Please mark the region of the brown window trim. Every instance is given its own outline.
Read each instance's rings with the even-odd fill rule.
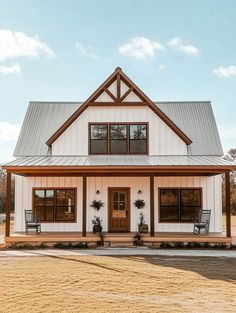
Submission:
[[[149,153],[149,123],[147,122],[98,122],[89,122],[88,125],[88,142],[89,152],[88,150],[89,155],[148,155]],[[110,126],[113,125],[127,125],[127,153],[119,153],[121,154],[115,153],[111,153],[110,150]],[[106,154],[102,153],[91,153],[91,126],[94,125],[107,125],[108,131],[107,148],[107,152]],[[130,153],[130,125],[146,125],[146,152],[144,153]]]
[[[160,209],[161,205],[160,196],[161,190],[180,190],[178,191],[185,190],[199,190],[200,192],[200,209],[202,210],[203,205],[202,188],[203,187],[161,187],[159,188],[158,189],[158,223],[163,224],[193,224],[193,222],[185,221],[161,221],[160,216]],[[180,202],[180,197],[178,198],[179,202]],[[178,203],[178,207],[180,204],[180,203]]]
[[[91,126],[94,125],[102,125],[107,126],[107,153],[105,155],[107,155],[109,151],[109,125],[108,123],[100,122],[96,122],[94,123],[89,123],[89,138],[88,136],[89,140],[89,154],[94,155],[103,155],[105,154],[103,153],[91,153],[91,140],[92,140],[91,137]],[[94,140],[98,140],[99,142],[99,139],[95,139]]]
[[[74,220],[70,221],[41,221],[41,223],[54,223],[52,224],[59,223],[77,223],[77,188],[75,187],[33,187],[32,190],[32,209],[35,210],[34,195],[35,190],[55,190],[53,191],[60,190],[74,190],[75,194],[75,216]],[[55,203],[54,204],[54,211],[55,209]],[[55,202],[55,198],[54,201]]]

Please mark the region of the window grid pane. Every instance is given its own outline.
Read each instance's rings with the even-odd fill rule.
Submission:
[[[192,223],[196,217],[197,218],[199,214],[199,210],[201,210],[201,189],[186,189],[182,188],[178,189],[178,188],[173,189],[160,189],[160,213],[159,211],[160,217],[160,222],[187,222]]]
[[[147,135],[147,123],[139,124],[134,124],[130,123],[122,124],[90,124],[90,154],[148,154]]]
[[[75,210],[76,206],[75,201],[75,189],[70,189],[64,188],[66,189],[48,189],[34,190],[34,210],[36,211],[37,217],[40,221],[45,222],[59,222],[57,221],[71,222],[75,221]]]

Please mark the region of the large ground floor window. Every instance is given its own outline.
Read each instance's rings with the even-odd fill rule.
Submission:
[[[36,188],[33,191],[33,207],[36,212],[38,219],[42,222],[75,222],[76,220],[75,208],[76,208],[76,188],[50,188],[46,189]]]
[[[201,209],[202,205],[202,190],[199,188],[159,188],[159,222],[193,222],[195,218],[197,218],[199,214],[199,210]]]

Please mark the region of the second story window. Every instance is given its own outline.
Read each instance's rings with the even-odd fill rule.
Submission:
[[[143,154],[147,153],[147,125],[145,124],[141,124],[137,125],[130,125],[130,146],[129,144],[130,150],[130,154]]]
[[[92,123],[89,128],[89,153],[92,154],[148,154],[148,124],[146,123],[96,123],[98,124]]]
[[[127,154],[128,149],[127,140],[127,125],[119,124],[111,124],[110,127],[110,153],[113,154]]]
[[[107,154],[108,152],[108,125],[106,124],[92,124],[90,128],[90,153],[93,154]]]

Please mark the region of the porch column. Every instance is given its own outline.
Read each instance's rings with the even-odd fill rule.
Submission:
[[[231,237],[231,216],[230,199],[230,172],[228,171],[226,172],[225,173],[225,197],[226,215],[226,235],[227,237]]]
[[[5,237],[9,237],[10,235],[10,222],[11,204],[11,173],[9,172],[7,172],[7,180],[6,197],[6,214],[5,231]]]
[[[150,235],[153,236],[154,236],[155,231],[154,226],[154,176],[152,173],[150,176]]]
[[[83,205],[82,222],[82,236],[86,237],[86,230],[87,220],[86,215],[87,207],[86,209],[87,203],[87,178],[84,174],[83,179]]]

